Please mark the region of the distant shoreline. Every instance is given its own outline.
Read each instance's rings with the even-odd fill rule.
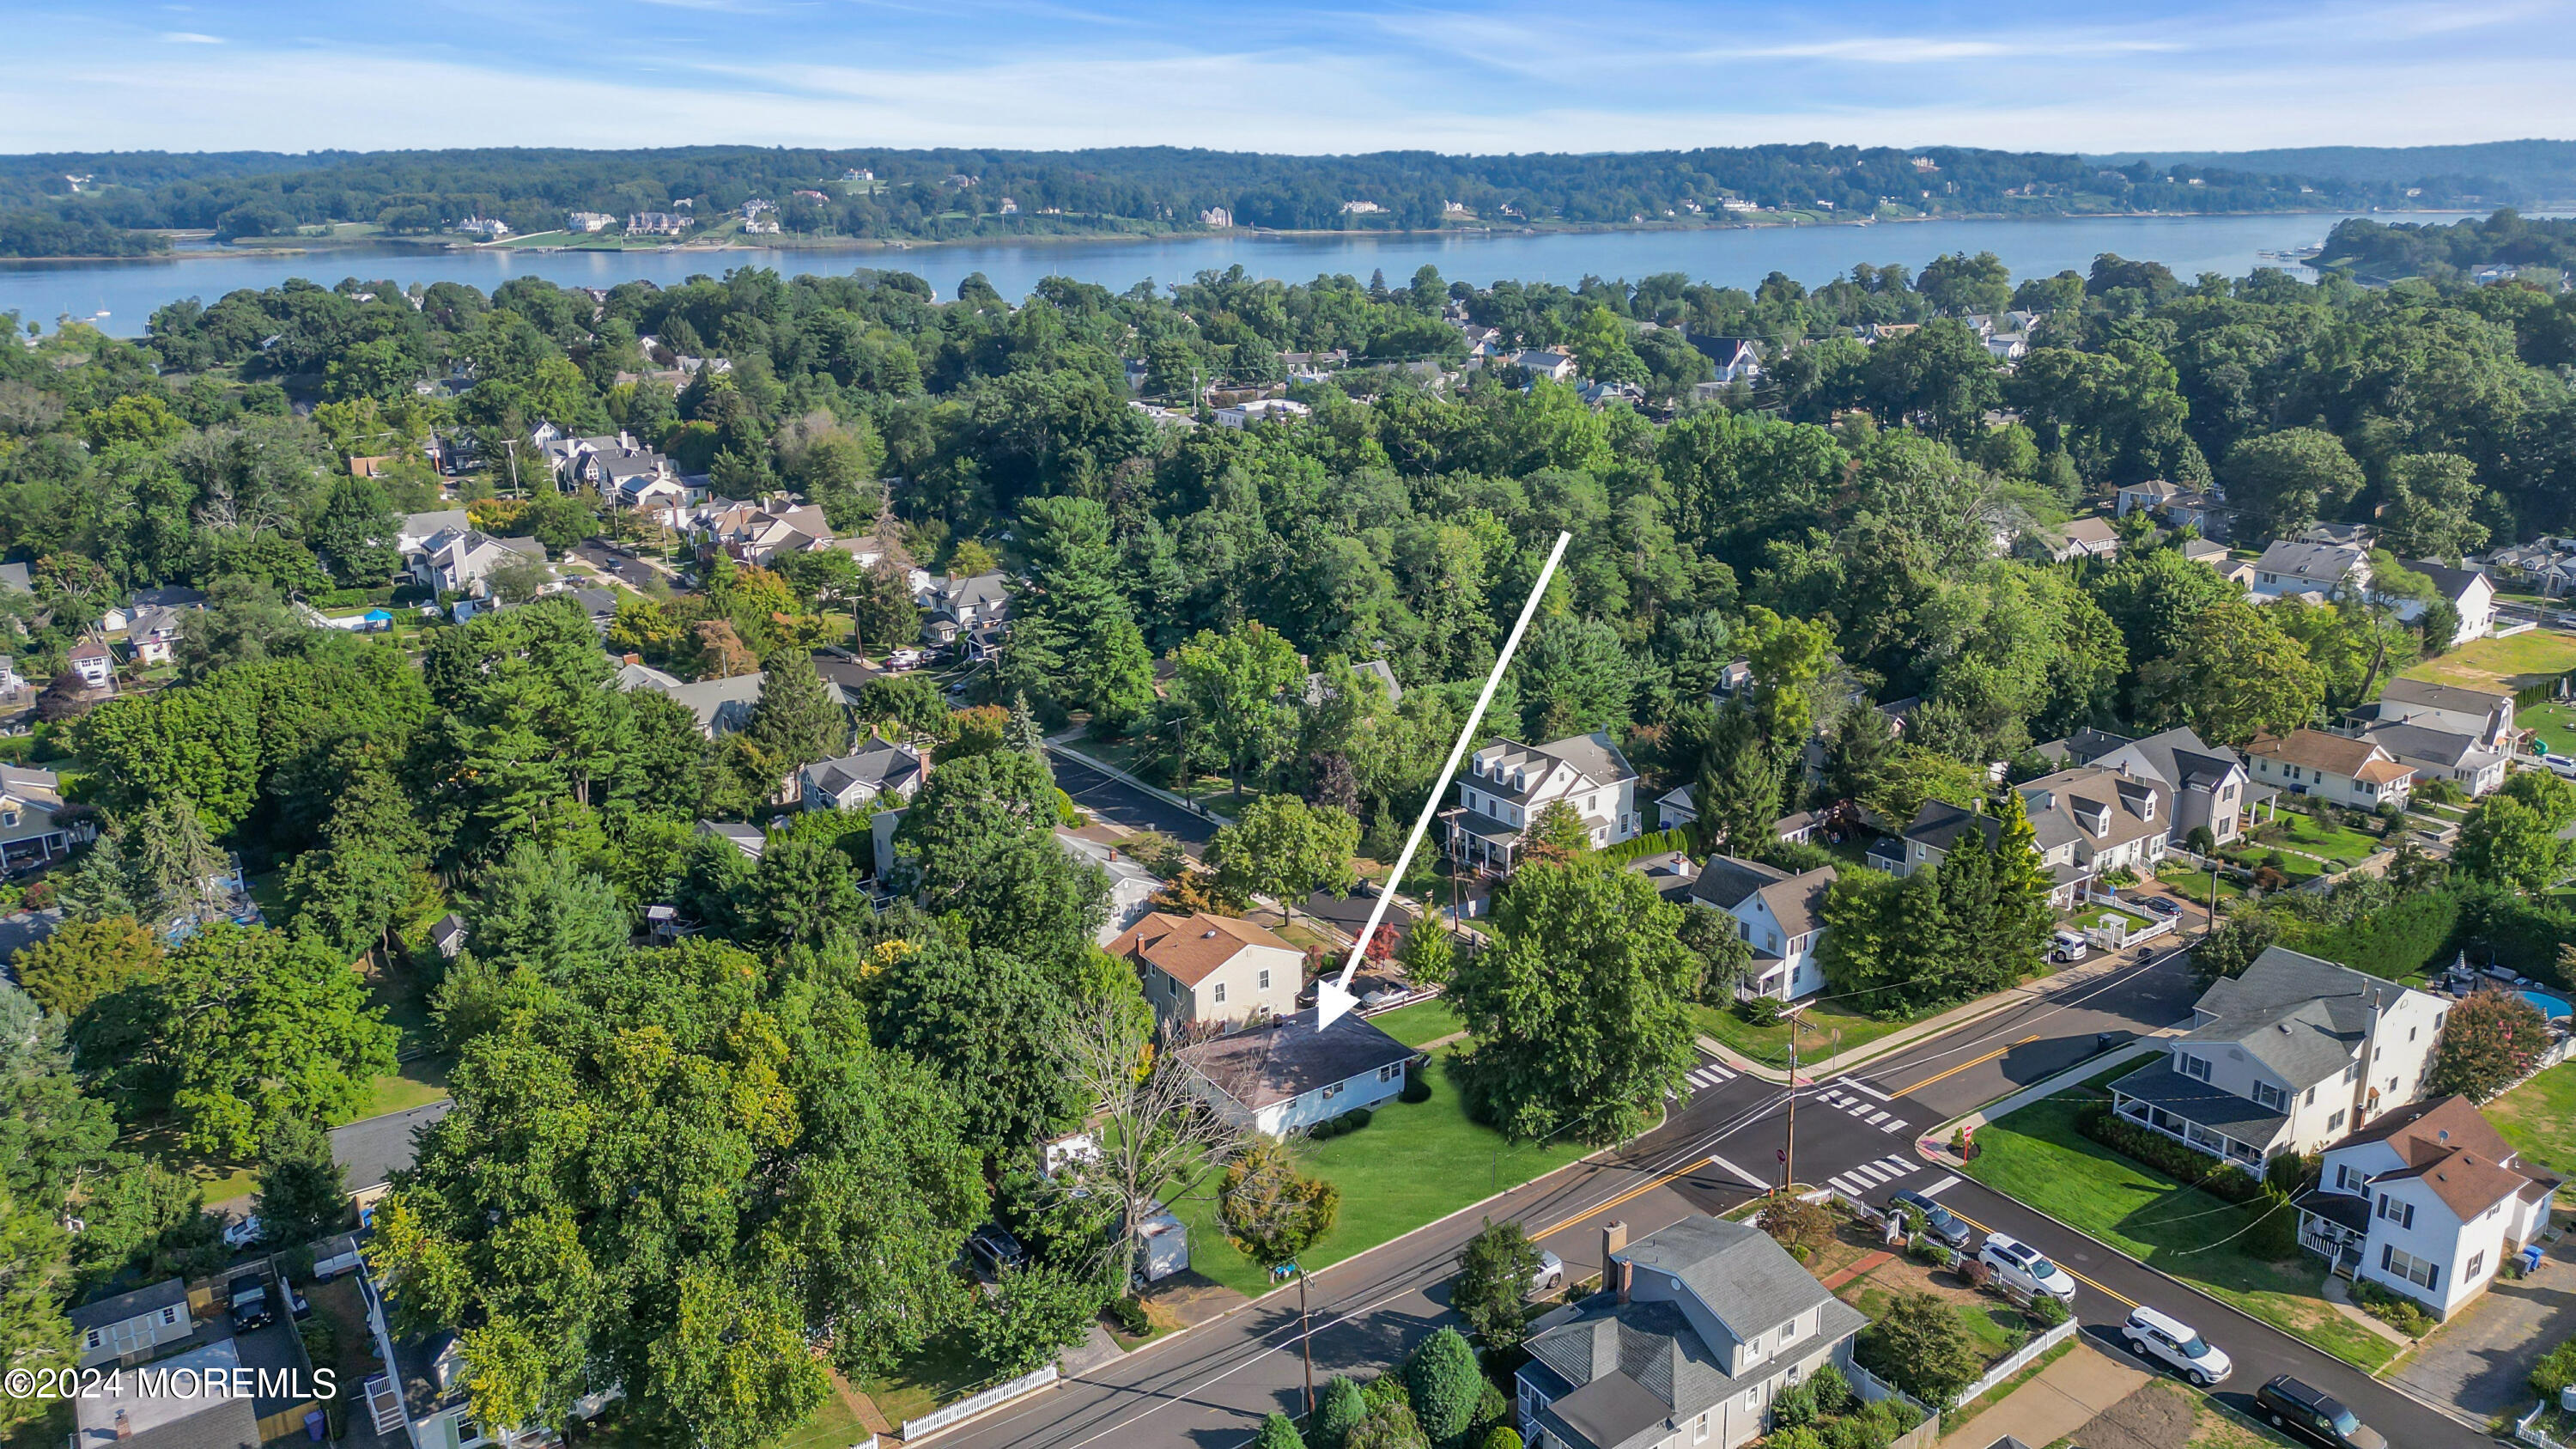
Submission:
[[[1165,231],[1147,234],[1124,232],[1009,234],[937,239],[877,238],[830,238],[805,241],[727,239],[661,247],[512,246],[505,243],[466,243],[444,238],[371,237],[343,242],[309,238],[287,245],[210,245],[140,255],[0,257],[0,266],[28,264],[152,264],[206,258],[319,255],[381,248],[443,254],[719,254],[751,252],[898,252],[965,247],[1035,247],[1060,244],[1141,243],[1226,238],[1291,240],[1450,237],[1471,238],[1702,231],[1747,231],[1778,228],[1900,226],[1945,222],[2044,222],[2320,215],[2409,216],[2490,213],[2501,208],[2455,206],[2361,212],[2345,207],[2293,208],[2224,211],[2058,212],[2039,214],[2000,212],[1901,217],[1823,217],[1805,211],[1779,220],[1726,223],[1674,220],[1640,222],[1349,230],[1239,228]],[[2536,216],[2576,207],[2571,203],[2518,208]]]

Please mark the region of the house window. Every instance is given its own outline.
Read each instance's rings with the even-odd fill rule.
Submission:
[[[2366,1193],[2367,1177],[2348,1164],[2337,1164],[2335,1184],[2337,1192]]]
[[[2316,1089],[2312,1086],[2306,1090],[2302,1100],[2302,1106],[2314,1106],[2316,1099]]]
[[[2341,1130],[2345,1121],[2347,1113],[2342,1110],[2338,1110],[2329,1117],[2327,1127],[2329,1132],[2336,1132]]]
[[[1222,982],[1213,984],[1212,995],[1212,1001],[1216,1004],[1223,1004],[1226,999],[1226,985]]]
[[[1326,1086],[1319,1091],[1320,1098],[1328,1100],[1342,1093],[1346,1084],[1337,1082]]]
[[[176,1306],[162,1308],[160,1316],[161,1321],[164,1326],[175,1326],[178,1320]]]
[[[1401,1064],[1396,1064],[1381,1067],[1378,1071],[1377,1078],[1381,1083],[1395,1080],[1402,1074],[1403,1068]]]
[[[2254,1098],[2258,1104],[2270,1110],[2281,1110],[2286,1104],[2286,1096],[2282,1089],[2268,1083],[2256,1082],[2254,1086]]]
[[[2480,1250],[2468,1259],[2464,1271],[2467,1277],[2474,1281],[2481,1276],[2484,1263],[2484,1251]]]
[[[1258,973],[1257,988],[1265,992],[1271,988],[1271,972],[1265,968]]]
[[[2387,1194],[2381,1194],[2378,1199],[2377,1214],[2380,1219],[2393,1221],[2402,1229],[2411,1228],[2414,1211],[2413,1204],[2398,1200]]]
[[[2447,1014],[2446,1012],[2437,1014],[2432,1023],[2433,1028],[2438,1035],[2443,1029]]]
[[[1759,1410],[1759,1386],[1757,1385],[1746,1390],[1744,1407],[1748,1410]]]
[[[2390,1245],[2383,1245],[2382,1268],[2384,1272],[2429,1291],[2433,1290],[2439,1278],[2439,1265],[2430,1259],[2420,1258],[2397,1249]]]
[[[1693,1443],[1705,1441],[1710,1435],[1712,1412],[1704,1411],[1694,1421]]]
[[[84,1341],[85,1349],[94,1350],[100,1347],[102,1342],[101,1330],[93,1328],[86,1331]]]
[[[1798,1321],[1794,1318],[1783,1325],[1780,1331],[1780,1345],[1785,1347],[1796,1342],[1799,1336]]]
[[[2177,1062],[2183,1075],[2190,1078],[2205,1082],[2210,1081],[2211,1069],[2208,1061],[2194,1055],[2177,1053]]]

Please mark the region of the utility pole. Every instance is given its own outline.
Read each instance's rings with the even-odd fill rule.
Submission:
[[[1792,1017],[1789,1057],[1789,1092],[1786,1125],[1786,1137],[1782,1151],[1782,1182],[1780,1191],[1785,1196],[1794,1182],[1794,1157],[1795,1105],[1798,1093],[1797,1060],[1797,1021]]]
[[[1315,1412],[1311,1335],[1308,1313],[1306,1276],[1300,1264],[1292,1262],[1282,1267],[1281,1272],[1295,1274],[1299,1286],[1301,1347],[1304,1360],[1305,1382],[1305,1419],[1311,1426]]]

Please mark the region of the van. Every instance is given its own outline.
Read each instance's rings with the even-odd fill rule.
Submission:
[[[2056,947],[2053,958],[2061,962],[2070,963],[2083,960],[2087,954],[2087,944],[2082,937],[2070,931],[2060,929],[2054,933],[2053,940]]]
[[[2134,1308],[2119,1332],[2132,1351],[2142,1358],[2161,1360],[2201,1388],[2209,1388],[2229,1377],[2233,1365],[2226,1355],[2182,1322],[2148,1306]]]

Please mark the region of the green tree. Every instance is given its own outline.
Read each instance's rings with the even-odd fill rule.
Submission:
[[[613,888],[563,850],[548,851],[523,838],[483,876],[480,893],[465,913],[470,938],[479,957],[505,970],[524,968],[550,981],[561,982],[602,970],[618,958],[629,936],[629,922]]]
[[[2426,1084],[2428,1092],[2439,1095],[2460,1094],[2482,1104],[2530,1073],[2549,1042],[2548,1022],[2540,1011],[2516,992],[2479,992],[2452,1006],[2447,1015]]]
[[[1315,1449],[1342,1449],[1350,1435],[1367,1416],[1368,1409],[1359,1386],[1347,1377],[1336,1375],[1329,1379],[1320,1393],[1309,1438]]]
[[[2335,435],[2317,428],[2298,427],[2245,439],[2227,455],[2223,472],[2229,502],[2243,514],[2248,537],[2287,537],[2326,513],[2339,513],[2364,487],[2363,471]]]
[[[1458,1273],[1452,1280],[1450,1302],[1480,1340],[1493,1349],[1508,1350],[1519,1344],[1528,1318],[1527,1299],[1541,1264],[1540,1251],[1518,1222],[1495,1223],[1489,1218],[1461,1252]]]
[[[1462,1445],[1485,1390],[1485,1380],[1472,1347],[1454,1328],[1442,1326],[1422,1342],[1404,1364],[1404,1376],[1414,1417],[1434,1446]]]
[[[1951,1405],[1959,1391],[1975,1381],[1984,1369],[1983,1355],[1949,1304],[1930,1293],[1899,1293],[1883,1316],[1861,1334],[1856,1356],[1869,1370],[1926,1403],[1940,1408]]]
[[[324,949],[274,931],[219,922],[203,926],[172,951],[157,990],[164,1016],[157,1036],[176,1083],[172,1101],[183,1123],[181,1141],[193,1149],[244,1160],[254,1152],[263,1133],[285,1118],[346,1122],[365,1104],[373,1078],[394,1072],[398,1033],[384,1021],[384,1008],[370,1006],[364,980]]]
[[[1522,725],[1530,738],[1544,741],[1626,724],[1639,671],[1614,628],[1605,623],[1559,614],[1535,621],[1514,661],[1511,679],[1520,692]]]
[[[1274,1411],[1265,1418],[1252,1443],[1252,1449],[1305,1449],[1305,1445],[1294,1420],[1285,1414]]]
[[[1692,799],[1698,814],[1698,829],[1712,847],[1735,855],[1749,854],[1774,839],[1773,824],[1780,818],[1781,772],[1748,707],[1736,705],[1719,712],[1713,738],[1699,763]],[[1876,733],[1884,740],[1883,724]]]
[[[85,1286],[116,1280],[152,1282],[173,1276],[196,1278],[220,1271],[230,1254],[220,1243],[221,1221],[206,1212],[201,1186],[187,1175],[146,1160],[119,1153],[98,1180],[85,1188],[81,1211],[86,1227],[73,1241],[73,1264],[76,1275]]]
[[[159,975],[165,955],[161,939],[126,915],[89,920],[70,919],[47,938],[21,949],[13,959],[14,969],[27,994],[43,1007],[66,1019],[81,1015],[94,1002],[139,981],[148,981]]]
[[[1263,767],[1284,738],[1287,709],[1282,696],[1302,679],[1303,669],[1293,646],[1283,637],[1254,622],[1222,634],[1204,630],[1174,653],[1174,690],[1225,755],[1234,788],[1240,795],[1245,771]]]
[[[2450,452],[2402,455],[2389,463],[2390,502],[2382,523],[2386,547],[2404,557],[2432,559],[2457,567],[2463,555],[2485,547],[2491,531],[2476,515],[2492,495],[2478,482],[2475,462]]]
[[[69,1284],[67,1236],[46,1208],[0,1191],[0,1367],[11,1374],[69,1370],[78,1362],[73,1332],[62,1311]],[[0,1431],[13,1431],[50,1413],[53,1400],[23,1391],[0,1396]]]
[[[881,651],[911,645],[920,639],[922,613],[902,570],[889,559],[881,559],[867,571],[863,584],[851,601],[854,642],[859,647]]]
[[[2241,906],[2192,949],[2190,960],[2196,978],[2204,989],[2219,979],[2241,976],[2259,956],[2280,938],[2281,925],[2270,912]]]
[[[1237,896],[1264,895],[1278,901],[1292,919],[1298,903],[1316,889],[1343,890],[1349,886],[1360,833],[1357,819],[1333,807],[1312,807],[1293,795],[1274,794],[1255,799],[1233,824],[1220,829],[1207,854],[1223,891]]]
[[[977,1084],[964,1101],[963,1128],[966,1138],[1001,1160],[1076,1121],[1081,1108],[1055,1057],[1052,1044],[1069,1025],[1072,1007],[1065,985],[1018,957],[996,949],[967,950],[936,939],[906,945],[885,968],[869,1003],[876,1043],[918,1059],[946,1080]]]
[[[2479,804],[2462,827],[2453,855],[2454,866],[2473,878],[2508,885],[2528,893],[2548,889],[2576,869],[2576,844],[2558,836],[2563,823],[2510,792],[2498,791]]]
[[[335,1160],[328,1136],[307,1119],[292,1116],[279,1119],[262,1136],[254,1207],[270,1244],[292,1246],[311,1242],[343,1227],[350,1215],[343,1170]]]
[[[1289,1145],[1267,1137],[1252,1144],[1225,1171],[1217,1198],[1219,1219],[1227,1241],[1252,1262],[1272,1272],[1293,1263],[1336,1223],[1341,1189],[1328,1179],[1301,1177]]]
[[[834,700],[814,667],[810,654],[801,647],[783,646],[768,656],[760,697],[742,734],[773,772],[784,779],[805,765],[846,753],[852,736],[846,711]]]
[[[160,926],[209,913],[220,904],[225,881],[232,871],[229,857],[214,845],[190,804],[182,797],[152,803],[129,819],[118,821],[116,831],[127,874],[127,892],[141,919]]]
[[[0,983],[0,1196],[40,1208],[62,1205],[85,1174],[91,1173],[107,1154],[118,1130],[104,1101],[84,1093],[64,1044],[64,1018],[44,1013],[26,993]]]
[[[867,913],[866,899],[858,885],[848,856],[825,840],[808,835],[771,833],[751,880],[742,920],[753,939],[783,947],[819,950],[851,936]]]
[[[323,508],[308,529],[306,540],[343,585],[357,587],[378,585],[400,569],[402,560],[396,545],[401,525],[380,487],[370,479],[349,477],[335,480]]]
[[[1478,1115],[1513,1138],[1526,1140],[1561,1131],[1593,1144],[1621,1141],[1651,1120],[1689,1062],[1686,1007],[1698,983],[1699,963],[1677,938],[1679,914],[1643,876],[1580,861],[1523,865],[1494,909],[1494,942],[1458,970],[1449,992],[1475,1041],[1451,1066]]]
[[[1095,1276],[1057,1265],[1040,1263],[1002,1268],[993,1295],[980,1295],[965,1324],[979,1359],[998,1375],[1016,1376],[1031,1372],[1054,1359],[1059,1350],[1083,1341],[1108,1294]]]
[[[2260,733],[2283,734],[2313,722],[2324,700],[2326,677],[2298,642],[2285,635],[2250,604],[2236,601],[2211,605],[2189,622],[2174,653],[2145,663],[2138,671],[2138,691],[2157,717],[2188,724],[2210,743],[2241,747]]]

